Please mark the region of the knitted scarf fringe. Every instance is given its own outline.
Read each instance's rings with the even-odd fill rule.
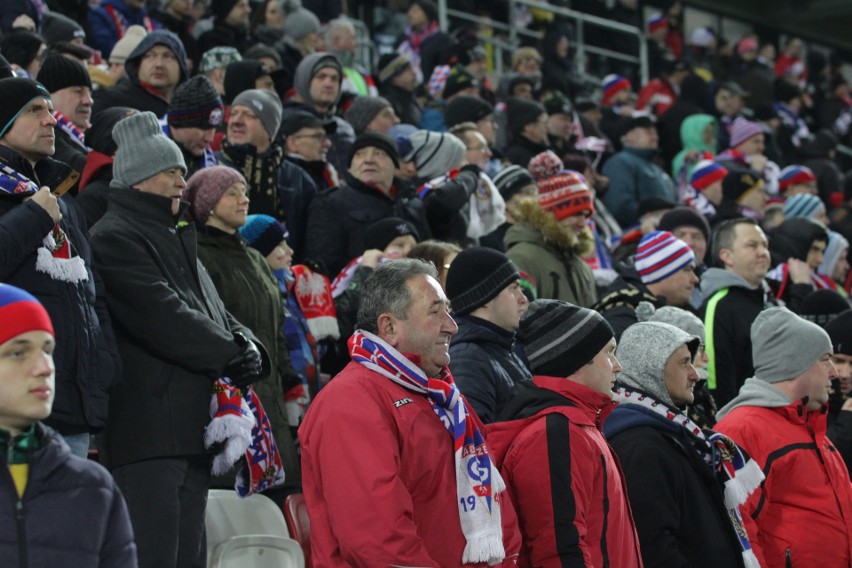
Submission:
[[[746,502],[749,496],[758,488],[765,477],[761,469],[754,460],[749,460],[744,467],[737,471],[736,476],[725,481],[724,486],[725,506],[729,509],[733,509]]]
[[[212,466],[212,474],[219,476],[227,474],[235,463],[243,456],[251,443],[251,430],[254,422],[251,418],[233,416],[223,416],[211,422],[205,431],[204,437],[205,447],[211,447],[218,443],[223,445],[214,458]]]
[[[66,259],[54,257],[52,253],[47,249],[42,247],[37,250],[36,269],[37,271],[48,274],[52,279],[67,282],[76,283],[88,280],[88,273],[83,259],[78,256]]]

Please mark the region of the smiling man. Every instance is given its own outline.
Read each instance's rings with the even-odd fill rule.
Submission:
[[[434,266],[419,260],[403,259],[377,266],[363,289],[356,330],[349,342],[351,362],[316,396],[301,427],[303,484],[312,530],[311,545],[314,564],[330,566],[386,566],[457,567],[514,566],[520,543],[514,513],[502,491],[503,483],[489,456],[478,417],[458,391],[448,367],[450,339],[458,332]]]
[[[733,442],[710,431],[703,431],[687,417],[684,409],[694,401],[693,389],[700,378],[693,363],[700,346],[700,339],[665,322],[642,322],[629,327],[623,334],[616,353],[623,366],[616,398],[620,402],[604,425],[604,433],[621,462],[641,546],[645,566],[752,567],[756,565],[747,537],[740,541],[744,526],[736,508],[757,487],[762,477],[757,465],[747,460],[743,463],[734,458],[744,459]],[[727,484],[738,489],[738,499],[728,508],[724,494]]]

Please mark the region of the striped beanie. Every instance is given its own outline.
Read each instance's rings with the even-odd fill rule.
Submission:
[[[667,231],[654,231],[642,237],[635,256],[634,263],[641,280],[646,285],[664,280],[686,266],[695,262],[695,256],[690,246]]]
[[[384,83],[389,81],[400,74],[411,66],[411,59],[407,53],[391,53],[380,56],[377,76],[379,83]]]
[[[508,201],[513,196],[518,193],[525,187],[531,185],[536,185],[536,181],[526,168],[516,165],[510,165],[503,169],[493,177],[493,181],[504,201]]]
[[[430,180],[446,174],[451,170],[458,168],[463,160],[466,148],[463,142],[453,134],[423,130],[419,130],[410,136],[411,150],[407,155],[403,156],[403,161],[409,162],[414,161],[417,171],[417,176],[422,179]]]
[[[800,165],[792,165],[781,170],[779,177],[779,188],[782,193],[794,185],[811,183],[815,184],[817,180],[812,170],[806,166]]]
[[[601,103],[604,106],[612,106],[614,96],[619,92],[623,90],[631,90],[632,88],[630,81],[626,78],[620,75],[614,74],[610,74],[605,77],[603,81],[603,95]]]
[[[552,212],[557,221],[588,211],[590,215],[594,213],[593,197],[587,179],[580,173],[573,170],[561,170],[556,174],[538,181],[539,191],[538,202],[542,209]]]
[[[827,247],[824,253],[824,259],[818,268],[817,272],[832,278],[838,263],[841,258],[846,258],[849,248],[849,242],[844,236],[837,232],[829,230],[828,234],[829,236]]]
[[[446,280],[446,293],[451,303],[453,313],[460,316],[467,314],[489,302],[508,286],[519,279],[518,269],[506,255],[494,249],[483,247],[471,247],[460,252],[447,271]]]
[[[54,330],[48,313],[39,301],[29,293],[12,285],[0,284],[0,345],[22,334],[32,331],[44,331],[54,336]]]
[[[205,75],[198,75],[178,86],[175,90],[167,112],[168,124],[174,128],[199,128],[204,130],[214,128],[221,124],[224,116],[224,105],[214,85]]]
[[[714,183],[723,180],[729,171],[722,165],[711,160],[702,160],[695,165],[690,177],[690,185],[701,192]]]
[[[811,218],[815,215],[826,210],[824,203],[817,196],[810,194],[796,194],[789,197],[785,202],[783,210],[784,218],[786,219],[798,217],[807,217]]]
[[[730,139],[729,144],[730,148],[735,148],[753,137],[764,133],[764,129],[759,123],[750,121],[743,118],[737,118],[730,127]]]
[[[650,16],[647,22],[647,32],[652,33],[668,26],[668,21],[664,13],[658,12]]]
[[[541,299],[532,302],[520,322],[520,334],[524,339],[524,350],[533,374],[557,377],[568,377],[592,360],[607,344],[615,336],[609,324],[598,312],[558,300]]]

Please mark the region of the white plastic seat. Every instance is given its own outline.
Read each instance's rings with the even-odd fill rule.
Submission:
[[[208,568],[304,568],[304,557],[301,548],[297,542],[290,538],[266,535],[244,535],[232,537],[214,547],[212,556],[208,560]]]

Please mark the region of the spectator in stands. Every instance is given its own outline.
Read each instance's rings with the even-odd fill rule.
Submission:
[[[429,239],[421,242],[411,248],[407,256],[409,258],[420,259],[432,264],[436,269],[438,273],[438,279],[443,289],[446,289],[446,274],[453,261],[462,250],[459,246],[451,243]]]
[[[401,123],[388,99],[378,96],[359,96],[353,100],[344,116],[345,120],[351,124],[357,136],[368,130],[387,135],[390,129],[395,125]]]
[[[840,408],[836,407],[830,399],[829,406],[827,436],[835,445],[841,454],[848,469],[852,461],[852,404],[849,400],[852,389],[852,342],[849,335],[852,328],[852,312],[847,308],[828,322],[823,327],[830,337],[833,349],[832,362],[837,370],[837,386],[833,385],[833,391],[839,395]]]
[[[324,274],[334,277],[353,258],[359,255],[364,250],[364,233],[368,224],[386,217],[396,216],[412,223],[421,237],[430,235],[424,204],[411,190],[402,185],[397,185],[394,174],[400,163],[396,145],[386,136],[371,132],[366,132],[357,138],[350,151],[350,159],[343,185],[336,190],[321,194],[313,200],[307,218],[307,246],[305,257],[319,263]]]
[[[358,58],[359,40],[354,26],[351,20],[343,16],[330,21],[327,26],[325,34],[325,50],[335,55],[341,63],[344,75],[343,83],[341,88],[343,93],[349,93],[358,97],[378,95],[378,91],[368,70],[358,65]]]
[[[110,88],[117,84],[128,75],[125,68],[125,64],[129,56],[148,33],[144,27],[139,25],[133,25],[128,27],[123,37],[117,42],[109,54],[108,63],[109,63],[108,72],[111,82],[102,86],[105,88]]]
[[[639,90],[636,106],[637,110],[652,114],[658,118],[664,115],[677,101],[681,83],[690,72],[690,68],[685,62],[666,59],[663,63],[660,72],[652,76],[653,78]]]
[[[394,108],[395,113],[403,124],[419,125],[421,120],[423,110],[421,105],[415,96],[415,91],[420,83],[412,65],[409,56],[403,53],[391,53],[380,56],[376,75],[380,94],[390,102]]]
[[[0,547],[5,562],[20,565],[56,566],[69,563],[81,567],[137,567],[137,561],[132,529],[124,500],[111,476],[99,464],[71,454],[57,433],[41,422],[50,415],[55,395],[55,332],[48,313],[33,295],[11,285],[0,284],[0,422],[0,463],[5,470],[0,497],[4,510],[0,522],[7,528],[0,537]]]
[[[102,274],[124,368],[122,379],[112,394],[102,456],[126,498],[142,567],[204,566],[207,558],[204,543],[204,516],[212,461],[201,434],[209,423],[213,381],[224,375],[242,387],[265,376],[261,351],[250,332],[228,314],[208,274],[195,256],[196,243],[194,226],[183,222],[177,231],[175,225],[185,210],[180,201],[185,167],[180,149],[163,134],[157,119],[152,113],[136,113],[120,121],[113,130],[117,145],[108,211],[91,232],[96,265]]]
[[[323,43],[321,34],[321,24],[314,12],[300,6],[292,10],[286,10],[283,27],[284,37],[275,45],[281,56],[283,69],[292,76],[304,57],[316,53],[322,49]],[[289,3],[284,7],[290,7]]]
[[[774,75],[771,64],[767,66],[759,59],[759,38],[752,34],[744,36],[736,45],[736,56],[731,73],[731,79],[748,93],[747,102],[749,107],[753,109],[766,105],[770,105],[773,101],[773,91]]]
[[[44,61],[36,79],[49,90],[53,104],[53,114],[56,121],[55,135],[56,139],[56,150],[52,157],[69,165],[79,173],[83,171],[89,149],[85,144],[84,133],[90,127],[93,102],[92,97],[92,85],[87,68],[70,58],[57,54],[50,54]]]
[[[283,121],[279,132],[283,139],[286,160],[301,169],[308,174],[319,192],[338,187],[341,183],[337,170],[327,160],[327,153],[331,145],[329,137],[336,130],[336,123],[332,121],[324,121],[312,114],[303,112],[289,114]]]
[[[122,39],[130,26],[137,25],[144,27],[147,32],[152,32],[159,28],[159,24],[150,17],[144,0],[105,0],[99,5],[88,10],[87,17],[88,27],[91,33],[90,44],[96,49],[105,54],[110,53],[117,42]]]
[[[537,199],[527,198],[518,205],[516,217],[519,221],[508,229],[505,237],[506,253],[520,270],[530,275],[537,285],[537,298],[558,299],[582,306],[592,307],[597,298],[592,270],[583,259],[594,247],[594,237],[586,224],[593,211],[593,199],[587,182],[578,172],[563,170],[561,161],[551,152],[536,157],[530,164],[530,170],[537,178],[539,194]]]
[[[668,33],[668,21],[664,13],[659,12],[655,12],[646,20],[646,42],[647,48],[649,76],[656,77],[660,75],[666,62],[674,60],[674,56],[671,52],[666,44],[666,37]]]
[[[646,116],[638,116],[625,122],[622,131],[623,150],[611,157],[604,166],[602,173],[610,179],[610,186],[602,199],[609,210],[623,227],[628,227],[638,222],[638,206],[641,200],[652,197],[658,197],[674,201],[676,197],[676,191],[671,178],[659,167],[652,160],[657,152],[658,142],[656,128],[652,120]]]
[[[218,164],[218,160],[210,146],[216,130],[223,122],[224,106],[213,84],[204,75],[199,75],[178,86],[169,105],[164,131],[180,148],[187,166],[187,175],[190,176],[200,169]]]
[[[693,251],[687,244],[667,231],[654,231],[643,236],[639,244],[633,265],[620,267],[620,275],[604,292],[594,308],[601,313],[610,325],[618,342],[626,329],[639,321],[637,310],[640,302],[649,302],[655,307],[666,305],[691,310],[690,302],[693,290],[699,280],[695,273],[696,261]]]
[[[737,82],[729,81],[724,83],[720,84],[714,96],[714,101],[715,113],[719,122],[720,127],[718,133],[719,140],[717,145],[721,149],[737,146],[739,144],[732,144],[730,138],[733,125],[738,119],[743,119],[742,110],[745,104],[745,99],[748,95]],[[743,140],[738,136],[739,142]]]
[[[337,563],[365,565],[403,564],[412,566],[513,565],[521,543],[514,512],[506,494],[499,490],[503,483],[481,436],[482,423],[456,388],[449,370],[448,346],[458,327],[449,314],[449,303],[438,282],[435,268],[421,261],[405,259],[377,266],[363,292],[357,330],[350,341],[351,363],[317,396],[300,429],[305,497],[312,529],[312,558]],[[461,448],[473,445],[475,451],[464,453]]]
[[[248,33],[249,20],[251,10],[248,0],[211,0],[210,11],[213,16],[213,28],[202,33],[198,39],[198,49],[202,53],[217,47],[232,47],[243,53],[251,44],[251,39]]]
[[[42,17],[44,11],[36,4],[30,0],[11,0],[4,3],[0,10],[0,32],[5,33],[10,30],[15,29],[25,29],[34,32],[42,27]]]
[[[254,45],[261,43],[268,47],[277,43],[283,36],[283,25],[285,18],[282,2],[273,0],[265,0],[253,7],[252,13],[249,24],[249,32]]]
[[[766,275],[766,279],[773,291],[776,298],[782,300],[791,311],[798,313],[805,297],[816,289],[829,287],[829,283],[823,281],[816,271],[823,261],[828,242],[828,231],[824,225],[812,219],[803,217],[786,218],[771,234],[770,251],[773,267]]]
[[[767,237],[753,219],[739,218],[723,222],[715,231],[712,246],[713,261],[720,263],[722,268],[710,268],[701,276],[701,288],[704,298],[700,312],[704,321],[707,335],[708,375],[708,386],[719,406],[724,405],[734,397],[742,384],[753,372],[751,340],[747,331],[760,312],[776,303],[765,277],[771,266]]]
[[[717,152],[717,130],[718,126],[715,118],[708,114],[694,114],[684,119],[680,127],[680,138],[682,150],[672,160],[672,175],[677,181],[689,179],[696,164],[703,160],[712,159]]]
[[[619,404],[604,424],[604,433],[621,463],[641,545],[643,562],[648,566],[660,566],[671,562],[698,567],[736,566],[753,568],[757,563],[748,540],[738,508],[759,486],[763,476],[759,466],[742,453],[733,441],[710,430],[704,430],[683,414],[694,401],[694,389],[699,379],[695,361],[700,352],[700,339],[669,324],[656,322],[640,322],[625,330],[615,354],[623,367],[616,396]],[[688,527],[682,522],[689,517]]]
[[[548,117],[547,122],[548,145],[558,156],[563,156],[574,151],[574,139],[573,124],[574,110],[572,104],[560,91],[550,91],[540,98]]]
[[[252,89],[263,89],[275,95],[280,100],[276,88],[276,84],[273,78],[273,73],[262,61],[246,59],[241,61],[230,63],[225,70],[223,102],[227,105],[232,104],[234,99],[244,91]]]
[[[810,168],[814,174],[819,196],[827,206],[835,207],[841,204],[843,200],[843,175],[837,163],[837,149],[838,141],[833,132],[824,129],[818,131],[812,138],[804,142],[802,146],[803,165]]]
[[[786,40],[783,50],[774,61],[774,73],[777,78],[791,77],[796,82],[807,75],[804,60],[802,59],[803,45],[802,39],[792,36]]]
[[[721,203],[716,206],[716,213],[711,220],[713,225],[725,220],[744,216],[760,222],[764,217],[767,200],[767,194],[764,181],[755,170],[732,166],[722,181],[722,196]],[[704,190],[706,196],[711,196]]]
[[[781,170],[779,174],[779,194],[786,200],[794,195],[804,193],[813,195],[817,195],[817,188],[816,177],[811,169],[805,166],[797,165],[791,165]]]
[[[299,491],[301,484],[300,468],[290,426],[297,427],[304,414],[305,408],[291,417],[287,412],[295,407],[285,407],[285,401],[300,398],[307,399],[301,380],[291,367],[289,353],[283,333],[284,316],[280,293],[264,258],[256,251],[245,244],[238,231],[245,224],[249,206],[248,190],[245,178],[235,169],[225,166],[212,166],[198,171],[189,179],[183,192],[183,197],[189,204],[189,211],[196,224],[199,259],[207,271],[228,313],[252,331],[268,352],[271,372],[251,385],[260,399],[281,457],[286,475],[283,487]],[[273,488],[267,495],[277,497],[280,491]]]
[[[521,332],[525,340],[525,350],[533,375],[532,381],[522,381],[515,386],[515,395],[499,416],[503,421],[488,426],[487,435],[517,511],[524,544],[519,564],[534,566],[559,565],[572,561],[587,566],[600,566],[613,562],[626,568],[641,566],[639,543],[627,498],[626,485],[616,458],[600,431],[613,408],[612,391],[621,366],[615,355],[616,341],[607,323],[596,312],[554,300],[536,300],[521,321]]]
[[[19,29],[5,31],[0,37],[0,50],[8,61],[17,76],[35,79],[39,73],[42,57],[47,48],[43,38],[35,33]]]
[[[708,102],[710,98],[709,88],[706,82],[694,73],[689,73],[682,81],[677,101],[659,118],[657,124],[660,141],[661,156],[666,163],[671,162],[682,149],[682,126],[685,120],[695,115],[706,114]],[[717,152],[716,138],[717,134],[714,128],[713,154]],[[677,175],[675,170],[673,175]]]
[[[529,303],[518,282],[520,275],[511,260],[502,253],[484,247],[472,247],[462,251],[447,272],[446,290],[458,328],[458,333],[453,339],[449,353],[453,362],[454,378],[458,387],[485,424],[494,422],[512,396],[512,388],[515,384],[532,378],[526,364],[515,352],[516,334],[520,320]]]
[[[119,378],[121,367],[105,303],[103,287],[94,266],[84,218],[73,199],[61,196],[76,186],[79,174],[66,164],[53,159],[55,120],[50,96],[45,87],[31,79],[7,78],[0,81],[0,99],[4,102],[0,118],[0,189],[5,197],[0,208],[0,226],[6,238],[2,239],[2,265],[0,281],[28,290],[38,298],[56,323],[59,336],[55,357],[57,368],[57,398],[48,424],[63,436],[75,455],[86,457],[91,433],[102,431],[106,424],[110,391]]]
[[[342,68],[335,56],[325,53],[315,53],[305,57],[299,64],[294,79],[295,95],[284,103],[284,114],[301,110],[313,113],[323,120],[330,119],[337,123],[336,132],[331,136],[332,146],[329,161],[340,171],[348,166],[347,160],[350,147],[355,138],[354,128],[347,121],[336,115],[337,105],[341,94]]]
[[[525,197],[536,197],[538,193],[538,187],[535,180],[527,169],[513,165],[503,169],[493,178],[494,184],[506,204],[505,213],[506,221],[490,234],[480,239],[480,243],[505,253],[504,237],[509,228],[519,221],[519,207]]]
[[[783,213],[784,219],[790,219],[798,217],[806,217],[816,221],[824,226],[828,226],[829,222],[825,205],[817,196],[809,193],[801,193],[793,195],[786,199],[783,205]]]
[[[511,139],[510,143],[505,152],[506,158],[510,163],[523,167],[527,167],[533,157],[550,149],[548,143],[547,120],[548,116],[546,111],[541,103],[513,98],[508,101],[506,108],[506,113],[508,121],[508,128]]]
[[[405,33],[397,39],[397,52],[408,56],[417,75],[418,82],[422,83],[429,80],[435,67],[448,64],[453,54],[453,41],[439,26],[439,15],[437,5],[431,0],[416,0],[410,4],[407,12],[409,25]]]
[[[500,160],[496,149],[498,125],[496,120],[494,107],[486,101],[474,96],[458,95],[448,103],[445,113],[445,122],[448,130],[464,122],[473,122],[477,130],[485,140],[492,155],[489,160],[487,167],[481,168],[491,177],[497,174],[504,166]]]
[[[226,137],[219,155],[219,163],[237,169],[248,180],[252,180],[249,190],[249,198],[253,201],[252,210],[257,213],[269,215],[286,223],[290,229],[290,244],[295,251],[305,247],[307,211],[317,189],[311,177],[299,167],[285,159],[285,150],[278,136],[282,118],[280,102],[276,96],[264,89],[250,89],[243,92],[233,100],[228,120]]]
[[[837,232],[833,231],[829,231],[829,236],[828,245],[824,254],[824,259],[817,272],[822,277],[823,281],[828,281],[831,288],[843,294],[845,285],[850,268],[850,264],[848,260],[849,242],[844,236]]]
[[[784,159],[786,163],[795,162],[801,158],[801,151],[803,143],[810,138],[811,134],[807,124],[802,116],[805,109],[803,98],[804,94],[799,87],[782,80],[776,80],[774,89],[775,99],[774,108],[781,119],[781,125],[777,133],[777,140]]]
[[[771,195],[778,195],[778,178],[780,174],[780,167],[774,162],[768,159],[765,154],[765,131],[759,123],[740,118],[735,121],[730,129],[730,147],[717,156],[715,160],[730,170],[736,168],[749,168],[756,171],[764,180],[766,185],[766,191]]]
[[[705,217],[700,213],[688,207],[679,206],[665,213],[660,219],[656,229],[663,231],[669,231],[677,238],[689,245],[695,256],[695,272],[699,279],[708,267],[705,263],[706,255],[710,240],[710,227]],[[691,303],[693,308],[698,309],[701,303],[700,287],[697,284],[693,291]]]
[[[186,55],[180,40],[169,31],[157,30],[146,35],[128,57],[125,63],[127,80],[109,89],[102,89],[95,92],[95,113],[114,106],[126,106],[137,109],[141,112],[149,111],[160,117],[166,114],[170,102],[178,85],[187,80]]]
[[[225,95],[225,86],[226,68],[232,63],[242,61],[242,57],[238,51],[234,48],[228,47],[216,47],[203,53],[199,67],[199,72],[203,74],[209,79],[216,89],[220,96]]]
[[[719,411],[718,431],[730,437],[745,450],[765,472],[766,480],[742,507],[742,517],[756,556],[762,566],[813,565],[822,563],[840,566],[852,562],[852,529],[846,521],[852,514],[852,485],[844,463],[830,439],[826,438],[826,409],[831,381],[838,373],[831,360],[833,345],[828,334],[817,325],[800,318],[785,308],[771,308],[758,315],[751,328],[755,372],[741,388],[738,396]]]
[[[151,17],[165,29],[172,32],[181,40],[189,60],[188,64],[193,71],[197,71],[202,53],[199,49],[198,42],[192,31],[195,21],[192,15],[192,0],[164,0],[151,10]]]

